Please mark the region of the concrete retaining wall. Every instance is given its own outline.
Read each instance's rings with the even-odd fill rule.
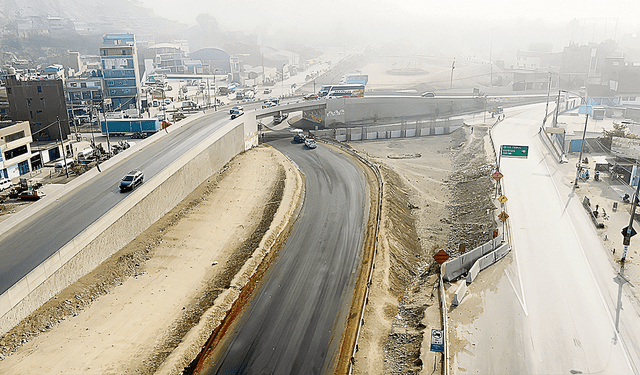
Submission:
[[[500,235],[484,244],[456,258],[449,260],[443,264],[444,271],[443,272],[443,279],[450,281],[468,272],[476,261],[496,248],[503,240],[503,234]]]
[[[12,287],[0,296],[0,334],[5,333],[52,297],[91,271],[109,257],[134,239],[156,221],[169,211],[205,180],[221,168],[233,157],[246,149],[257,145],[257,128],[255,118],[250,113],[227,124],[134,191],[124,200],[86,229]]]
[[[420,136],[439,135],[451,133],[464,125],[463,121],[460,117],[456,119],[417,121],[384,125],[375,125],[330,129],[318,130],[312,132],[317,136],[333,138],[340,142],[349,141],[353,141],[381,139],[386,139],[410,137],[414,137],[419,134]]]

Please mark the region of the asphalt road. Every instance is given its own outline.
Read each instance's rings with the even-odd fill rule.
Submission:
[[[299,166],[306,178],[306,196],[304,205],[284,248],[261,282],[252,301],[205,363],[211,364],[200,373],[209,374],[312,374],[331,373],[336,363],[339,343],[352,295],[358,266],[361,261],[361,249],[366,221],[367,188],[364,174],[351,159],[323,145],[311,151],[301,144],[292,144],[291,138],[270,142],[274,147],[288,156]]]
[[[508,198],[507,207],[512,230],[512,262],[503,264],[504,271],[497,275],[492,288],[483,293],[481,311],[470,324],[458,330],[469,343],[457,355],[456,366],[478,373],[505,374],[567,374],[571,373],[638,374],[640,346],[640,317],[630,298],[629,284],[620,283],[619,268],[613,266],[598,234],[582,206],[578,195],[571,190],[572,179],[566,179],[537,134],[545,112],[543,104],[509,110],[505,121],[495,126],[494,137],[496,149],[502,144],[530,146],[528,159],[502,158],[501,171],[504,175],[504,193]],[[458,309],[466,309],[464,301]]]
[[[128,194],[119,192],[118,184],[123,175],[134,169],[142,170],[147,181],[164,169],[175,160],[222,126],[229,119],[228,110],[221,110],[215,112],[211,111],[199,119],[172,132],[144,148],[135,151],[124,160],[99,174],[98,176],[72,192],[55,201],[0,236],[0,294],[3,293],[37,266],[116,205],[126,198]]]

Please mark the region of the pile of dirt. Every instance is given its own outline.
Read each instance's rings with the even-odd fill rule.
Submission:
[[[448,219],[442,218],[443,222],[450,225],[450,235],[445,250],[451,257],[455,257],[480,245],[491,239],[496,225],[494,214],[495,206],[493,202],[494,182],[491,175],[495,169],[495,164],[490,161],[484,148],[485,142],[484,138],[487,134],[487,128],[475,126],[476,131],[469,135],[469,139],[456,139],[461,142],[452,148],[452,162],[454,166],[454,172],[449,176],[448,183],[451,195],[448,207],[450,214]]]

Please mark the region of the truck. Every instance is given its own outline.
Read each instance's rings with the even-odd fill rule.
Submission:
[[[187,101],[183,101],[181,104],[181,105],[180,109],[184,111],[194,110],[198,110],[202,108],[196,103],[193,101],[189,100]]]
[[[108,126],[108,134],[111,136],[122,136],[135,133],[141,133],[152,134],[162,129],[158,118],[148,118],[146,119],[124,119],[110,120],[106,123],[101,120],[101,130],[103,135],[107,135],[107,124]]]

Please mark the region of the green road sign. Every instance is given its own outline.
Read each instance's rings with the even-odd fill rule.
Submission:
[[[502,156],[527,158],[528,154],[529,146],[506,145],[502,145],[501,148],[501,154]]]

